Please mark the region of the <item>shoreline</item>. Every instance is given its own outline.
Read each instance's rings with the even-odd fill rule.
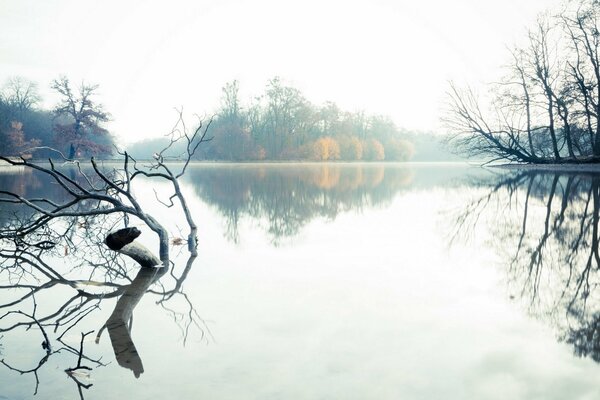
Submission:
[[[221,160],[217,161],[209,160],[193,160],[188,165],[220,166],[218,165],[237,165],[241,166],[266,165],[280,166],[299,165],[395,165],[418,166],[443,165],[450,166],[457,166],[480,167],[483,162],[453,161],[365,161],[360,160],[356,161],[337,160],[317,161],[279,160],[245,161],[231,161]],[[116,164],[123,164],[123,159],[99,159],[95,161],[100,165],[105,164],[109,165]],[[165,163],[172,165],[185,164],[184,160],[166,160]],[[28,160],[29,162],[37,164],[48,164],[48,159],[42,159],[38,160]],[[77,162],[82,165],[91,165],[90,159],[82,159]],[[135,160],[140,164],[144,164],[156,161],[151,158],[146,160]],[[1,160],[0,160],[0,166],[13,166]],[[70,162],[62,162],[56,165],[74,164]]]
[[[557,163],[559,164],[497,164],[484,166],[484,168],[516,169],[531,170],[562,172],[587,172],[600,173],[600,164],[563,164]]]

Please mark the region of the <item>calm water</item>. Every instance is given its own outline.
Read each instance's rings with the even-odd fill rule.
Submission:
[[[17,310],[32,315],[43,321],[53,349],[49,357],[40,344],[44,339],[39,328],[25,315],[13,313],[0,319],[0,399],[77,399],[80,393],[87,399],[595,399],[600,396],[600,308],[598,230],[600,203],[600,175],[492,170],[456,165],[221,165],[193,166],[184,177],[184,189],[199,228],[199,257],[189,262],[185,246],[173,245],[174,270],[160,277],[139,269],[132,263],[107,258],[93,220],[78,220],[63,244],[36,254],[69,283],[43,284],[51,279],[24,262],[16,266],[6,260],[0,275],[0,315]],[[35,174],[5,169],[0,172],[0,188],[34,197],[61,198],[59,188]],[[149,211],[176,236],[185,236],[185,219],[155,201],[155,193],[168,193],[166,184],[146,184],[134,189]],[[64,371],[77,365],[81,334],[94,330],[85,338],[82,364],[91,368],[75,375],[81,386]],[[28,212],[5,204],[0,215],[0,226]],[[121,316],[131,326],[102,330],[98,344],[94,339],[105,323]],[[140,225],[142,241],[154,250],[157,245],[153,234]],[[78,288],[91,295],[78,297]]]

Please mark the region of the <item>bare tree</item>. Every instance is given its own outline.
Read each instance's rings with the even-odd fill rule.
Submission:
[[[51,177],[70,197],[66,202],[59,203],[46,199],[28,199],[16,193],[0,190],[0,194],[5,196],[0,201],[21,204],[36,212],[36,217],[15,228],[0,232],[0,239],[13,237],[17,238],[32,233],[56,219],[67,217],[104,215],[118,214],[123,215],[125,221],[130,217],[136,217],[158,235],[160,242],[160,258],[164,266],[168,266],[169,259],[168,250],[169,239],[167,230],[153,217],[145,212],[132,190],[133,182],[140,176],[148,178],[169,181],[174,191],[168,198],[168,203],[163,203],[172,208],[175,204],[172,200],[177,200],[190,227],[189,240],[190,249],[195,249],[197,227],[192,218],[178,180],[184,174],[200,144],[208,140],[207,135],[210,122],[204,126],[201,122],[193,132],[189,133],[180,113],[178,122],[170,134],[170,143],[165,149],[154,155],[154,161],[147,165],[142,165],[125,152],[122,155],[122,168],[103,169],[93,157],[90,160],[92,168],[91,174],[85,172],[77,161],[66,157],[59,152],[63,160],[75,164],[78,168],[79,180],[74,179],[58,167],[52,159],[48,160],[49,166],[30,162],[24,159],[14,160],[0,156],[0,159],[10,164],[38,171]],[[173,171],[167,164],[163,154],[175,143],[183,140],[186,145],[184,162],[180,171]],[[89,202],[95,204],[94,209],[78,210],[79,206]]]
[[[532,125],[532,87],[530,82],[531,80],[525,68],[525,52],[522,50],[514,50],[512,53],[513,58],[512,71],[514,75],[516,86],[517,84],[523,95],[516,94],[507,96],[513,101],[516,102],[517,107],[524,109],[526,121],[525,131],[527,135],[527,142],[529,151],[532,157],[536,157],[533,138]]]
[[[560,108],[559,102],[562,101],[557,98],[557,90],[555,86],[559,83],[559,79],[560,67],[556,65],[558,61],[551,54],[549,41],[550,33],[550,26],[547,18],[539,18],[535,29],[529,32],[530,51],[531,57],[530,62],[534,78],[542,93],[547,114],[547,128],[551,141],[553,156],[555,160],[560,160],[560,156],[556,129],[555,116],[556,108]],[[572,146],[569,144],[569,153],[572,157]]]
[[[571,45],[571,58],[569,62],[572,78],[579,93],[578,97],[582,108],[582,114],[585,118],[588,131],[592,139],[593,152],[596,156],[600,155],[600,126],[598,118],[600,118],[600,38],[598,34],[598,17],[600,10],[600,6],[597,2],[589,0],[571,1],[570,6],[561,14],[562,24]]]
[[[4,86],[2,97],[3,101],[16,108],[21,112],[28,110],[37,105],[40,100],[37,84],[21,77],[13,77],[8,79],[8,80]]]
[[[59,143],[69,143],[69,159],[73,159],[80,155],[80,150],[85,150],[92,155],[111,151],[108,147],[90,139],[90,136],[108,136],[108,131],[101,125],[110,119],[110,115],[104,111],[102,106],[92,100],[98,89],[98,85],[91,85],[84,82],[74,92],[67,77],[62,77],[53,81],[52,88],[61,96],[61,100],[54,110],[54,114],[59,120],[55,127]]]
[[[600,3],[593,0],[570,1],[561,12],[553,16],[546,13],[540,16],[535,26],[529,30],[527,45],[512,50],[511,73],[498,84],[492,85],[492,90],[496,91],[498,86],[502,87],[499,97],[487,107],[468,91],[461,91],[451,88],[449,112],[446,119],[452,132],[451,143],[468,155],[475,154],[492,158],[531,163],[577,163],[600,162],[600,67],[598,17],[600,13]],[[475,125],[474,114],[478,120]]]
[[[91,387],[77,380],[73,371],[92,368],[82,364],[82,359],[94,366],[105,365],[100,361],[83,353],[83,338],[92,332],[83,333],[80,350],[68,345],[62,339],[100,306],[101,301],[118,298],[115,308],[105,325],[98,330],[97,342],[107,328],[119,364],[131,369],[137,378],[143,371],[142,361],[131,338],[133,310],[146,292],[158,297],[157,303],[172,315],[179,312],[166,306],[167,301],[180,295],[189,309],[181,313],[188,319],[176,318],[183,324],[182,331],[186,336],[191,326],[203,327],[201,320],[183,289],[183,284],[197,256],[197,227],[180,186],[180,178],[185,174],[190,162],[200,145],[208,140],[210,121],[189,132],[180,111],[178,122],[169,134],[170,142],[150,163],[143,165],[126,153],[121,153],[121,163],[118,167],[104,165],[92,158],[89,167],[58,152],[60,163],[52,159],[46,164],[0,157],[5,162],[40,174],[60,189],[58,195],[38,197],[4,189],[0,190],[0,205],[17,206],[19,211],[0,225],[0,273],[9,284],[0,286],[0,290],[12,291],[14,299],[0,305],[7,312],[0,315],[0,334],[23,328],[37,327],[43,333],[45,354],[37,366],[28,370],[15,369],[6,359],[1,361],[6,367],[17,372],[35,374],[37,392],[38,372],[53,353],[67,351],[78,356],[77,366],[64,370],[75,382],[82,399],[84,389]],[[177,268],[170,254],[171,238],[165,225],[145,210],[135,193],[135,186],[143,180],[147,186],[148,181],[164,181],[171,186],[172,192],[162,199],[157,194],[156,199],[174,212],[178,206],[186,221],[189,229],[187,238],[188,258],[183,269]],[[52,294],[58,287],[74,291],[57,309],[41,312],[36,309],[39,299]],[[158,255],[135,240],[143,232],[131,223],[143,224],[158,236]],[[185,150],[176,164],[169,164],[163,154],[177,142],[184,142]],[[72,278],[48,261],[57,258],[70,263],[71,272],[79,270],[83,276],[79,279]],[[134,278],[123,256],[133,259],[141,269]],[[172,286],[157,281],[167,273],[173,280]],[[28,312],[26,308],[29,301],[33,302],[33,312]],[[86,284],[91,284],[95,291],[87,290]],[[61,347],[54,351],[56,342]]]
[[[493,161],[505,159],[511,161],[537,162],[542,159],[530,151],[527,133],[531,134],[532,129],[527,132],[514,125],[512,120],[515,116],[514,112],[499,105],[495,109],[495,114],[492,119],[483,111],[478,98],[472,89],[461,90],[452,83],[449,94],[449,112],[444,120],[451,132],[448,141],[459,151],[474,156],[480,156],[491,157]]]

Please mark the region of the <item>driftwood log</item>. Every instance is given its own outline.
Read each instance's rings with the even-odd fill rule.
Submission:
[[[105,244],[111,249],[128,256],[140,264],[141,268],[131,284],[127,286],[117,303],[112,313],[105,324],[100,330],[96,338],[97,344],[104,329],[108,330],[115,356],[119,365],[132,371],[137,379],[144,371],[143,364],[132,338],[131,333],[133,318],[133,311],[150,286],[169,269],[161,265],[161,260],[157,257],[147,248],[134,240],[142,234],[139,229],[133,227],[119,230],[108,235],[105,240]]]
[[[109,248],[120,253],[128,256],[140,264],[141,268],[157,267],[162,261],[147,248],[134,240],[141,235],[141,231],[135,227],[131,227],[118,230],[106,236],[105,243]]]

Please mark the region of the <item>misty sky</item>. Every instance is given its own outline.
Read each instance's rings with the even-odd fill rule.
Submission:
[[[38,82],[46,106],[51,107],[56,99],[49,88],[52,79],[64,74],[75,83],[83,80],[100,85],[99,99],[114,118],[109,127],[122,143],[166,134],[177,118],[173,108],[183,106],[187,113],[211,114],[216,110],[224,83],[236,79],[240,80],[242,100],[261,93],[268,79],[278,75],[287,83],[298,88],[316,105],[331,99],[344,109],[390,115],[399,126],[411,129],[437,130],[448,79],[477,85],[494,80],[501,74],[500,66],[508,60],[506,46],[519,40],[538,12],[558,2],[554,0],[431,0],[419,1],[397,0],[346,1],[208,0],[135,1],[115,0],[92,1],[76,0],[0,0],[0,82],[16,74]]]

